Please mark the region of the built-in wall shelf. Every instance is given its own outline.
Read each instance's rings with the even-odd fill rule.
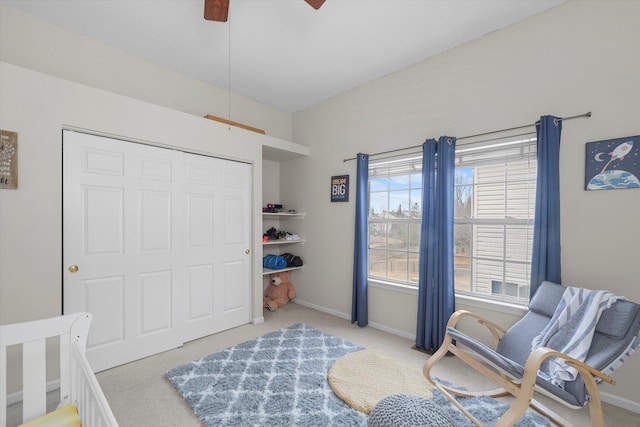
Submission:
[[[266,136],[262,138],[262,154],[263,160],[279,163],[294,159],[306,157],[311,155],[310,147],[273,137]],[[283,212],[275,213],[263,212],[263,226],[266,228],[273,225],[279,229],[281,223],[287,220],[295,220],[304,219],[305,213],[295,213]],[[263,242],[263,255],[267,247],[276,254],[289,250],[291,244],[304,244],[307,239],[301,238],[298,240],[276,240]],[[298,267],[289,267],[281,269],[273,269],[263,268],[263,276],[268,276],[269,274],[287,271],[303,270],[305,265]],[[280,182],[272,182],[263,179],[263,194],[265,186],[269,186],[273,185],[277,188]],[[275,198],[271,200],[277,200],[278,195],[274,194]],[[292,223],[288,223],[287,227]]]
[[[306,157],[310,155],[310,150],[307,146],[284,140],[266,136],[268,137],[263,138],[262,150],[263,159],[273,161],[279,162],[293,159],[295,158]]]
[[[263,220],[268,220],[268,222],[278,222],[278,228],[281,220],[286,220],[291,219],[293,220],[305,218],[305,213],[299,213],[279,212],[275,213],[269,212],[263,212]],[[304,244],[307,239],[301,238],[297,240],[289,240],[285,239],[271,240],[263,242],[263,248],[270,246],[282,247],[279,245]],[[287,271],[301,270],[304,269],[304,265],[297,267],[288,267],[281,269],[271,269],[263,267],[263,276],[275,273]],[[273,249],[277,254],[286,250],[282,248],[283,249]],[[264,255],[265,250],[263,250]]]
[[[301,239],[295,240],[288,240],[284,239],[276,240],[271,240],[263,243],[264,246],[273,245],[294,244],[298,243],[299,244],[303,244],[307,240],[302,238]]]
[[[281,272],[298,270],[302,270],[306,267],[303,265],[304,266],[296,267],[288,267],[281,269],[274,269],[264,268],[263,266],[263,276],[268,275],[273,273],[277,273]]]
[[[283,212],[275,213],[263,212],[263,218],[272,218],[276,219],[293,218],[299,218],[301,219],[305,217],[305,213],[293,213]]]

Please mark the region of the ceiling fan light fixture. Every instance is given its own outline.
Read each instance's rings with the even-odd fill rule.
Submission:
[[[227,22],[228,18],[229,0],[205,0],[204,15],[205,20],[209,20],[221,22]]]
[[[213,21],[222,22],[227,22],[228,19],[229,3],[230,0],[204,0],[204,19]],[[315,9],[319,9],[323,4],[326,0],[304,0]]]
[[[326,0],[304,0],[315,9],[317,10],[318,9],[322,6],[325,1]]]

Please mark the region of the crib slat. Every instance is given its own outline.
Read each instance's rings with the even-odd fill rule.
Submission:
[[[46,343],[45,339],[42,339],[29,342],[23,344],[23,422],[25,422],[42,415],[46,413]]]
[[[114,416],[95,376],[83,352],[78,345],[72,344],[71,348],[72,358],[72,367],[75,398],[74,401],[78,407],[81,421],[83,425],[91,426],[110,427],[117,427],[118,423]]]
[[[61,334],[59,338],[60,344],[60,402],[59,407],[65,406],[71,403],[70,387],[71,377],[71,365],[70,361],[71,359],[69,334]]]

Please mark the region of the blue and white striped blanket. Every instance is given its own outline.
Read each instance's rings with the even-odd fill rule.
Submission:
[[[559,342],[563,345],[552,345],[551,347],[580,361],[584,361],[590,348],[596,325],[603,311],[611,306],[615,301],[625,298],[603,290],[590,290],[582,288],[567,287],[549,323],[532,342],[532,350],[547,346],[552,338],[555,343]],[[549,363],[549,374],[553,384],[563,387],[565,381],[574,381],[578,374],[577,370],[565,364],[563,360],[558,358],[550,358]]]

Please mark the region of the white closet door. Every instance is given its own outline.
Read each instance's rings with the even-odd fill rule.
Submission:
[[[213,189],[230,178],[227,169],[241,165],[236,181],[248,186],[250,170],[249,165],[65,130],[63,141],[63,247],[64,269],[63,297],[65,313],[88,311],[94,316],[88,340],[87,354],[94,370],[98,371],[180,346],[187,340],[249,322],[250,256],[243,252],[249,246],[249,194],[241,195],[239,186],[234,197],[242,199],[246,210],[235,218],[246,218],[247,224],[236,222],[225,224],[228,188]],[[226,226],[241,228],[242,243],[223,244]],[[212,174],[210,183],[201,186],[210,190],[188,193],[189,181],[204,180],[207,172]],[[230,280],[242,280],[232,294],[228,294],[224,274],[236,274]],[[207,306],[213,304],[215,314],[205,321]],[[208,167],[192,168],[193,159]],[[192,333],[186,323],[192,323],[199,332]],[[243,258],[238,256],[236,247],[241,245]],[[196,251],[207,246],[212,246],[210,251]],[[241,260],[244,268],[234,268]],[[193,321],[196,313],[200,321]]]
[[[186,319],[183,330],[184,341],[188,341],[249,322],[251,296],[250,292],[251,274],[250,253],[250,165],[246,164],[190,154],[184,155],[185,184],[184,207],[185,225],[186,303]]]

